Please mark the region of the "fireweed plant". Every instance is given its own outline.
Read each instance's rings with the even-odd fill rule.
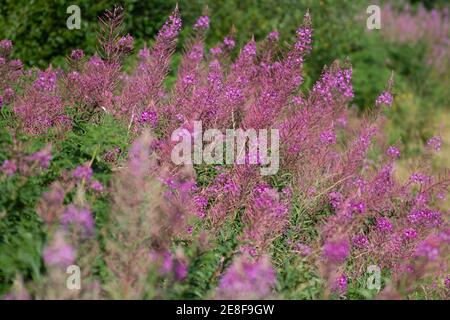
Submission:
[[[442,209],[450,183],[449,173],[433,176],[429,165],[432,155],[441,149],[440,137],[431,138],[425,155],[405,182],[395,177],[396,160],[402,155],[398,147],[385,145],[383,136],[384,110],[393,104],[393,79],[389,81],[367,114],[356,117],[347,107],[354,96],[351,82],[352,70],[349,62],[336,62],[325,68],[318,81],[308,90],[303,87],[303,65],[312,49],[312,23],[308,12],[296,33],[294,42],[286,47],[278,42],[278,33],[274,31],[258,44],[252,38],[237,54],[232,32],[207,52],[204,42],[210,23],[208,15],[201,16],[193,28],[172,86],[167,87],[165,81],[182,23],[177,7],[162,27],[151,45],[140,50],[136,62],[128,73],[123,70],[124,61],[133,51],[133,38],[121,32],[123,11],[118,7],[106,13],[100,20],[98,53],[88,58],[80,48],[69,53],[67,69],[25,70],[19,60],[12,59],[12,42],[5,40],[0,41],[0,99],[2,123],[1,180],[1,252],[0,278],[4,299],[65,299],[116,298],[120,299],[225,298],[447,298],[449,293],[449,212]],[[280,136],[280,169],[275,175],[261,176],[258,164],[176,165],[171,160],[173,130],[183,128],[192,133],[194,121],[202,121],[202,130],[251,129],[278,129]],[[381,289],[366,288],[368,266],[377,266],[381,272]],[[74,290],[68,287],[66,268],[73,265],[79,266],[81,286]],[[12,245],[24,237],[21,232],[40,234],[31,251]],[[15,254],[30,256],[14,270],[8,265]],[[238,56],[232,60],[233,49]]]
[[[415,13],[407,3],[400,1],[399,3],[403,6],[403,10],[395,10],[393,4],[389,3],[384,6],[382,10],[382,14],[385,26],[382,30],[383,36],[391,42],[416,44],[419,43],[426,43],[426,48],[429,48],[425,55],[425,63],[434,67],[438,73],[442,73],[449,67],[448,62],[450,60],[449,53],[447,49],[450,24],[448,8],[439,9],[435,9],[428,11],[420,4]]]

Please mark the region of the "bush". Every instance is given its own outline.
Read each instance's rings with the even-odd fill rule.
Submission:
[[[311,15],[306,13],[291,45],[282,45],[276,32],[259,41],[250,38],[239,51],[232,33],[210,51],[204,50],[210,19],[204,15],[197,20],[189,34],[171,85],[166,83],[182,22],[177,7],[163,25],[151,46],[142,48],[125,73],[124,65],[135,45],[133,37],[122,32],[122,8],[107,11],[100,24],[99,52],[91,56],[80,50],[71,51],[65,70],[50,68],[28,72],[12,57],[10,41],[0,41],[0,52],[6,81],[2,82],[1,94],[7,96],[2,107],[2,147],[0,207],[0,280],[7,299],[64,299],[239,298],[390,298],[445,297],[448,291],[449,225],[443,203],[450,187],[448,172],[433,176],[430,159],[443,147],[439,136],[429,139],[419,164],[404,181],[395,176],[401,154],[399,145],[386,143],[384,113],[392,112],[394,106],[394,83],[391,77],[359,118],[349,106],[355,97],[353,69],[349,61],[334,61],[315,79],[306,76],[309,54],[314,51]],[[265,176],[263,150],[253,154],[251,140],[243,146],[245,157],[226,163],[218,159],[225,153],[213,144],[206,147],[214,161],[176,163],[173,153],[180,147],[175,138],[190,137],[182,156],[191,156],[191,139],[213,131],[218,142],[229,129],[276,129],[280,140],[271,140],[265,151],[280,162],[270,174]],[[65,287],[66,268],[74,263],[82,269],[83,289],[72,291]],[[378,265],[383,283],[381,291],[364,288],[367,266]],[[361,54],[368,63],[377,63],[378,55]],[[410,71],[407,67],[400,76],[400,87]],[[202,131],[197,132],[197,120],[202,122]],[[235,155],[243,149],[232,146]]]

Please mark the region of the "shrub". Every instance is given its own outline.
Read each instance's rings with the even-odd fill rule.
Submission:
[[[313,46],[313,26],[309,11],[305,14],[303,24],[296,30],[294,42],[283,51],[278,50],[279,35],[271,33],[259,42],[252,38],[239,51],[232,32],[208,53],[204,44],[210,20],[202,14],[188,37],[173,86],[167,89],[164,84],[182,24],[177,6],[158,33],[154,42],[140,51],[138,63],[127,74],[123,69],[124,61],[133,49],[133,38],[121,29],[122,13],[120,7],[107,12],[100,23],[99,52],[87,58],[79,49],[70,54],[68,70],[26,72],[18,83],[17,97],[6,106],[5,118],[12,137],[6,143],[11,151],[3,155],[1,170],[2,185],[14,191],[2,193],[2,225],[15,227],[2,238],[2,253],[23,252],[25,244],[23,228],[30,224],[30,232],[43,240],[29,253],[31,261],[0,260],[4,289],[16,282],[7,298],[153,298],[206,297],[225,298],[312,297],[331,298],[356,296],[365,289],[358,286],[367,266],[377,264],[389,280],[382,288],[379,297],[411,297],[424,291],[427,296],[444,297],[447,289],[444,278],[448,275],[449,239],[448,212],[441,207],[450,185],[448,173],[433,177],[428,162],[441,140],[435,137],[422,161],[405,182],[395,178],[395,166],[401,153],[397,146],[385,144],[383,133],[384,114],[393,104],[393,77],[375,98],[369,113],[357,117],[347,108],[355,95],[352,83],[352,67],[348,61],[336,61],[326,67],[309,90],[302,90],[305,81],[304,66]],[[245,157],[243,162],[210,167],[175,164],[170,157],[174,144],[172,134],[177,127],[194,136],[195,121],[202,121],[203,129],[278,129],[280,134],[280,169],[274,176],[265,176]],[[85,285],[82,290],[74,292],[64,288],[64,270],[72,262],[80,266]],[[49,164],[49,147],[41,147],[38,152],[26,153],[26,146],[51,141],[54,160]],[[205,264],[205,272],[200,274],[196,267]],[[29,185],[30,194],[20,191]],[[42,103],[43,99],[50,99],[54,104]],[[36,181],[48,187],[44,192]],[[33,114],[49,117],[48,122]],[[270,144],[269,149],[274,153],[276,145]],[[309,293],[301,293],[303,287],[309,288]],[[308,269],[304,277],[297,273]]]

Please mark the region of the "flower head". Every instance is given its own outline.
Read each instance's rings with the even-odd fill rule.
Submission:
[[[441,148],[442,140],[440,137],[436,136],[431,138],[427,141],[427,146],[431,148],[436,152],[439,152]]]
[[[194,29],[201,30],[205,30],[209,28],[209,25],[210,21],[208,16],[203,16],[199,17],[194,26]]]
[[[36,81],[34,82],[33,87],[40,90],[45,91],[51,91],[55,90],[56,86],[56,81],[57,77],[55,72],[50,70],[46,70],[48,71],[41,71],[38,73],[38,77]]]
[[[59,230],[54,236],[50,244],[44,250],[43,257],[46,264],[50,266],[57,266],[66,267],[74,263],[76,257],[76,253],[74,248],[66,242],[64,238],[64,234]]]
[[[228,48],[230,50],[234,48],[235,46],[235,42],[233,38],[229,37],[225,37],[223,42],[226,48]]]
[[[339,294],[345,294],[347,291],[347,278],[345,274],[344,273],[338,277],[335,281],[332,287],[332,291],[333,291]]]
[[[304,23],[302,27],[299,28],[296,32],[297,36],[297,40],[295,44],[295,49],[301,52],[301,53],[305,53],[309,52],[312,48],[312,31],[311,22],[309,14],[306,14],[304,19]]]
[[[403,237],[405,240],[409,240],[417,238],[417,232],[416,230],[412,228],[408,228],[403,231]]]
[[[72,51],[70,56],[72,60],[73,60],[77,61],[82,59],[84,56],[84,51],[80,49],[76,49]]]
[[[176,280],[181,281],[185,280],[187,276],[188,272],[188,266],[186,261],[182,260],[176,259],[174,263],[174,275]]]
[[[327,196],[329,196],[329,200],[331,205],[332,205],[334,209],[338,209],[341,205],[343,201],[343,196],[341,193],[337,192],[332,192]]]
[[[0,41],[0,56],[7,56],[11,52],[13,45],[11,40],[7,39],[4,39]]]
[[[220,55],[221,53],[222,55],[222,48],[220,46],[216,46],[210,49],[210,51],[211,55],[216,56]]]
[[[320,134],[320,139],[323,144],[329,144],[329,145],[337,143],[336,142],[336,135],[334,131],[335,130],[326,130]]]
[[[393,229],[392,223],[391,223],[390,219],[389,219],[385,217],[378,217],[376,220],[376,226],[379,231],[384,232],[391,232]]]
[[[127,35],[125,36],[124,36],[118,40],[117,44],[120,50],[124,51],[125,52],[129,52],[133,50],[134,44],[134,40],[132,36],[131,35]]]
[[[444,283],[445,287],[448,289],[450,289],[450,275],[449,275],[445,278]]]
[[[273,31],[269,33],[268,38],[269,41],[278,41],[279,37],[279,32],[275,31]]]
[[[379,106],[383,104],[389,107],[391,106],[393,102],[393,98],[391,93],[387,91],[384,91],[376,100],[375,104],[377,105],[375,106]]]
[[[362,249],[367,248],[369,244],[369,242],[368,238],[364,235],[361,234],[361,235],[354,236],[352,240],[353,246],[357,248]]]
[[[98,181],[97,180],[93,180],[90,185],[90,188],[95,191],[99,191],[100,192],[104,190],[104,188],[102,184]]]
[[[182,21],[180,17],[178,9],[175,9],[171,16],[167,19],[165,23],[159,32],[158,37],[164,38],[167,39],[173,39],[177,37],[179,32],[181,29],[182,25]]]
[[[390,146],[387,151],[387,155],[393,159],[396,159],[400,157],[400,151],[394,146]]]
[[[86,165],[80,165],[82,166],[78,166],[75,170],[72,171],[72,177],[73,177],[81,181],[81,180],[90,181],[92,177],[93,171],[91,167]]]
[[[233,264],[228,269],[221,279],[218,286],[217,295],[218,299],[263,299],[269,297],[274,286],[276,279],[275,272],[270,263],[268,258],[264,257],[257,261],[253,261],[249,258],[245,256],[241,256],[234,260]]]
[[[152,126],[155,127],[157,123],[157,119],[158,120],[156,112],[152,111],[143,111],[141,114],[140,118],[140,122],[143,123],[148,123]]]
[[[301,243],[297,243],[295,246],[295,248],[299,253],[299,254],[303,257],[309,256],[312,252],[312,248],[309,246]]]
[[[51,151],[51,147],[50,145],[45,148],[35,153],[28,157],[29,160],[33,162],[37,162],[42,169],[46,169],[49,167],[52,157]]]
[[[439,256],[439,239],[436,238],[432,236],[424,240],[418,244],[415,251],[415,255],[418,257],[423,257],[429,260],[429,261],[433,261],[437,259]]]
[[[323,249],[323,254],[324,258],[330,262],[335,263],[342,263],[348,256],[350,251],[349,244],[347,240],[343,239],[343,240],[328,241],[324,244]]]
[[[5,160],[0,168],[0,171],[4,173],[5,175],[10,176],[14,174],[17,170],[17,167],[15,161],[11,160]]]
[[[94,221],[93,217],[91,213],[88,209],[82,208],[78,208],[73,205],[69,205],[63,214],[62,219],[62,224],[65,226],[73,226],[80,229],[84,236],[91,236],[94,231]]]
[[[251,41],[245,45],[243,49],[244,54],[248,56],[256,56],[256,43],[253,41]]]

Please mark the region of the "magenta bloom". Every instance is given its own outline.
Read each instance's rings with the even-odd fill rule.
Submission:
[[[40,71],[38,74],[38,79],[34,82],[33,87],[40,90],[45,91],[52,91],[56,89],[56,81],[57,77],[55,72],[50,70],[46,71]]]
[[[148,59],[150,56],[150,51],[147,47],[143,47],[145,48],[140,49],[138,53],[138,57],[142,60],[144,61]]]
[[[269,33],[268,38],[269,41],[278,41],[279,37],[279,33],[277,31],[273,31]]]
[[[450,228],[446,228],[440,232],[438,236],[439,236],[440,241],[441,241],[446,244],[450,244]]]
[[[235,41],[230,37],[225,37],[223,42],[225,46],[229,49],[233,49],[235,46]]]
[[[343,201],[343,197],[341,193],[337,192],[331,192],[329,195],[329,199],[330,203],[333,207],[334,209],[338,209],[341,205]]]
[[[104,65],[104,62],[99,56],[95,55],[88,60],[88,64],[91,66],[95,67],[99,67]]]
[[[430,177],[424,174],[417,172],[412,174],[411,173],[410,180],[413,182],[421,184],[425,184],[429,182],[430,182]]]
[[[245,55],[250,56],[256,56],[256,45],[254,41],[252,41],[250,42],[244,46],[243,51]]]
[[[415,251],[415,255],[418,257],[423,257],[431,261],[432,261],[436,260],[439,256],[439,239],[438,239],[434,237],[429,237],[418,244]]]
[[[13,45],[11,40],[7,39],[4,39],[0,41],[0,50],[3,54],[5,56],[9,55],[10,51],[11,52]]]
[[[387,151],[387,155],[392,158],[395,159],[399,158],[400,156],[400,151],[394,146],[390,146]]]
[[[156,255],[158,258],[162,259],[161,268],[160,266],[159,273],[162,275],[167,275],[172,270],[173,266],[173,262],[172,255],[170,252],[167,251]]]
[[[320,139],[323,144],[335,144],[336,142],[336,135],[334,131],[332,130],[328,130],[323,132],[320,134]]]
[[[168,41],[168,40],[176,38],[182,26],[182,21],[179,14],[178,10],[175,10],[172,15],[168,18],[163,26],[160,30],[158,34],[158,38],[162,40]]]
[[[417,238],[417,231],[411,228],[404,230],[403,234],[403,238],[406,240],[409,240]]]
[[[328,241],[324,244],[323,249],[323,254],[324,258],[330,262],[335,263],[341,263],[345,261],[348,256],[350,252],[349,244],[347,240],[340,240],[336,241]]]
[[[439,152],[441,148],[442,140],[440,137],[436,136],[431,138],[427,141],[427,146],[433,149],[434,151]]]
[[[13,175],[17,170],[17,167],[14,161],[12,160],[5,160],[0,168],[0,171],[6,175],[9,176]]]
[[[134,46],[134,40],[132,36],[130,35],[126,35],[119,39],[119,40],[117,43],[118,47],[124,51],[132,51]]]
[[[391,232],[393,228],[391,221],[387,218],[385,217],[378,217],[376,220],[376,225],[378,230],[382,232]]]
[[[332,287],[332,291],[337,293],[340,294],[345,294],[347,291],[347,278],[345,274],[342,274],[342,275],[338,277]]]
[[[174,271],[174,275],[176,280],[181,281],[185,280],[187,276],[188,272],[188,266],[186,262],[185,261],[177,260],[175,262]]]
[[[33,162],[37,162],[42,169],[46,169],[49,167],[52,157],[51,150],[51,146],[49,146],[29,156],[29,160]]]
[[[419,225],[431,226],[435,226],[440,224],[442,219],[441,214],[439,211],[434,211],[427,208],[422,208],[424,209],[414,209],[408,214],[407,218],[410,223],[416,226]]]
[[[3,98],[5,103],[10,103],[14,97],[15,96],[15,92],[12,88],[8,87],[4,90],[4,94]],[[0,104],[0,110],[1,108],[1,102]]]
[[[199,17],[194,26],[194,29],[203,30],[208,29],[210,21],[208,16],[203,16]]]
[[[363,214],[366,210],[366,206],[364,202],[360,201],[359,202],[352,200],[350,203],[350,208],[352,212],[356,212],[360,214]]]
[[[93,171],[91,167],[84,165],[82,166],[78,166],[72,173],[72,177],[76,178],[79,180],[81,180],[90,181],[92,177]]]
[[[10,66],[16,69],[21,69],[23,68],[23,64],[21,60],[17,59],[15,60],[11,60],[9,64],[10,64]]]
[[[187,75],[182,79],[182,83],[185,85],[191,85],[195,84],[195,78],[191,75]]]
[[[140,117],[140,122],[143,123],[148,123],[155,127],[157,123],[157,116],[156,112],[152,111],[143,111]]]
[[[95,180],[91,182],[90,187],[92,190],[101,192],[102,190],[103,192],[104,188],[103,186],[99,181]]]
[[[216,46],[210,49],[210,53],[215,56],[222,54],[222,48],[220,46]]]
[[[206,209],[208,205],[208,199],[202,196],[195,196],[194,198],[194,202],[196,206],[196,215],[201,218],[203,218],[206,214]]]
[[[383,104],[389,107],[391,106],[393,102],[393,98],[391,93],[386,91],[385,91],[377,98],[375,104],[378,106]]]
[[[244,97],[243,96],[242,92],[239,88],[230,86],[226,89],[225,95],[229,101],[229,102],[234,103],[238,103],[242,101]]]
[[[76,253],[74,248],[70,245],[65,242],[63,233],[57,232],[54,238],[50,244],[44,250],[43,257],[46,264],[50,266],[57,266],[66,267],[74,263],[76,257]]]
[[[301,52],[309,52],[312,48],[312,29],[309,23],[306,24],[306,25],[298,29],[296,33],[297,35],[297,41],[295,45],[295,48]]]
[[[187,261],[183,258],[177,257],[169,251],[163,251],[155,254],[155,258],[160,264],[159,272],[161,276],[165,276],[172,275],[177,281],[181,281],[185,280],[188,274],[188,265]]]
[[[295,249],[299,251],[299,253],[302,257],[306,257],[310,255],[312,252],[312,248],[307,245],[301,243],[297,243],[299,244],[296,244]]]
[[[368,238],[364,235],[358,235],[354,237],[353,236],[352,242],[354,247],[361,249],[367,248],[369,244],[369,242]]]
[[[76,49],[72,51],[70,57],[72,58],[70,59],[76,60],[80,60],[84,57],[84,53],[83,50],[79,49]]]

